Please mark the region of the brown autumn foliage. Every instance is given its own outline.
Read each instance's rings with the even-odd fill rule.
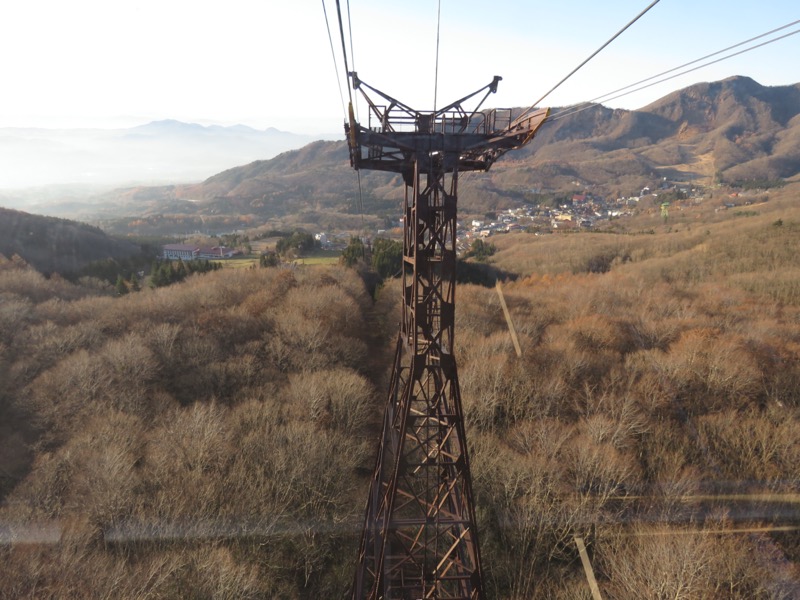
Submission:
[[[639,236],[591,234],[524,239],[522,248],[500,240],[497,264],[506,269],[520,256],[525,265],[550,265],[503,287],[524,355],[516,358],[495,290],[461,287],[457,317],[461,382],[473,450],[473,473],[491,596],[506,598],[561,598],[590,597],[573,537],[586,539],[604,598],[795,598],[800,592],[797,533],[793,529],[798,478],[800,407],[800,304],[795,279],[800,215],[793,194],[753,218],[723,220],[705,230],[686,229]],[[598,254],[613,256],[609,272],[593,274],[587,265]]]
[[[363,501],[354,484],[372,463],[365,430],[378,406],[374,386],[362,369],[368,335],[364,319],[371,304],[360,278],[352,271],[333,269],[223,271],[174,286],[117,297],[61,281],[48,280],[25,268],[0,270],[2,302],[2,391],[3,435],[0,597],[229,598],[315,598],[341,595],[350,583],[347,563],[358,547],[357,523]]]
[[[351,582],[398,312],[399,284],[389,282],[373,304],[356,273],[336,268],[228,270],[195,277],[174,286],[116,297],[92,284],[74,285],[9,266],[0,272],[0,413],[0,598],[330,598],[345,595]],[[456,343],[488,597],[496,599],[591,598],[574,537],[584,538],[604,598],[796,598],[800,593],[800,537],[792,528],[800,477],[800,305],[792,257],[798,255],[800,211],[777,201],[759,217],[721,219],[707,226],[645,234],[583,234],[530,239],[500,248],[497,264],[523,256],[523,277],[503,288],[523,353],[516,357],[496,291],[466,284],[458,288]],[[613,254],[608,273],[587,273],[591,256]]]
[[[784,525],[799,483],[796,467],[800,445],[796,436],[800,415],[796,384],[800,375],[800,306],[780,305],[765,297],[759,299],[721,282],[683,285],[661,283],[645,291],[632,273],[568,274],[556,277],[532,277],[503,286],[523,351],[523,358],[516,358],[494,289],[463,289],[459,314],[460,374],[473,451],[473,474],[492,595],[511,598],[578,597],[566,581],[582,573],[573,536],[583,536],[593,549],[604,598],[791,598],[796,594],[795,539],[769,539],[769,525]],[[660,530],[634,547],[626,536],[636,523],[659,523]],[[730,521],[723,533],[705,533],[719,528],[708,518],[725,513]],[[672,547],[686,548],[688,538],[697,556],[676,557]],[[747,563],[746,553],[765,553],[759,563]],[[793,579],[777,568],[788,560]],[[481,319],[483,328],[461,324]],[[769,540],[769,552],[762,549],[761,537]],[[765,532],[736,534],[738,528]]]

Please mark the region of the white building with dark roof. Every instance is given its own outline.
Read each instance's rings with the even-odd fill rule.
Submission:
[[[183,244],[169,244],[162,247],[162,255],[164,259],[175,260],[216,259],[227,259],[232,257],[236,254],[235,250],[222,246],[217,246],[209,248]]]
[[[169,244],[162,247],[164,259],[172,260],[176,260],[180,259],[185,260],[192,260],[197,257],[197,255],[200,249],[196,246],[183,244]]]

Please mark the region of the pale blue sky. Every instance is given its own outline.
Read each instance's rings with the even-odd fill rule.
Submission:
[[[103,0],[28,0],[0,4],[0,126],[124,126],[165,118],[206,123],[237,124],[313,133],[340,131],[343,114],[320,0],[134,0],[125,4]],[[646,0],[503,1],[441,0],[441,16],[438,101],[441,105],[488,83],[496,73],[504,78],[491,106],[526,106],[536,100],[650,3]],[[559,107],[592,98],[800,19],[798,0],[661,0],[653,9],[544,102]],[[355,66],[362,79],[421,110],[433,105],[438,0],[350,0]],[[636,109],[678,88],[739,74],[748,75],[766,86],[800,83],[800,34],[749,53],[616,100],[610,106]],[[334,0],[326,0],[337,50],[340,46],[336,25]],[[799,24],[782,33],[800,29]]]

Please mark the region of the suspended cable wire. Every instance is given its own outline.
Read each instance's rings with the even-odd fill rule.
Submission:
[[[617,92],[611,92],[597,98],[604,98],[606,102],[623,97],[675,78],[740,55],[800,33],[800,29],[796,30],[722,57],[655,81],[650,80],[690,65],[695,64],[699,61],[716,55],[754,40],[760,38],[800,22],[799,20],[765,34],[756,37],[707,56],[690,62],[628,86],[621,88],[617,91],[626,90],[645,82],[652,82],[623,93],[607,97]],[[549,121],[550,123],[596,106],[593,100],[578,104],[579,108],[569,108],[554,115]]]
[[[337,61],[336,59],[334,46],[330,29],[329,21],[325,4],[325,0],[322,0],[322,4],[330,45],[336,77],[343,112],[346,120],[347,116],[347,111],[342,90],[340,74],[339,74]]]
[[[743,41],[718,51],[686,63],[650,77],[600,96],[588,101],[595,102],[604,98],[649,81],[707,59],[767,36],[787,28],[800,23],[800,19],[792,22],[767,32]]]
[[[347,0],[347,14],[348,28],[350,47],[350,53],[352,66],[354,71],[356,70],[352,30],[352,24],[350,6],[350,0]]]
[[[352,67],[353,71],[356,71],[354,48],[353,39],[353,32],[350,8],[350,0],[347,0],[347,11],[348,27],[350,46],[350,52]],[[359,120],[360,119],[359,114],[358,105],[357,101],[354,106],[355,110],[356,119]],[[349,85],[349,79],[347,83]]]
[[[661,0],[654,0],[635,17],[594,52],[541,97],[537,100],[527,109],[520,114],[520,119],[535,109],[540,103],[590,61],[615,40],[624,32],[656,5]],[[544,122],[546,124],[554,119],[551,118]],[[465,174],[470,176],[470,173]]]
[[[348,84],[347,86],[348,92],[350,112],[352,113],[353,109],[353,100],[351,86],[349,83],[350,71],[348,66],[346,40],[345,36],[341,9],[340,0],[336,0],[337,13],[344,61]],[[363,192],[360,171],[356,170],[358,185],[358,206],[361,223],[362,237],[365,233],[363,199]],[[352,28],[350,20],[349,4],[349,0],[347,4],[348,16],[348,27],[350,35],[351,53],[352,55]],[[366,249],[362,244],[363,256],[366,261]]]
[[[523,116],[529,113],[554,91],[559,87],[584,66],[638,20],[658,3],[661,0],[655,0],[599,48],[573,70],[540,98],[533,103],[527,110],[522,113]]]
[[[433,110],[435,114],[437,106],[438,86],[439,58],[440,36],[441,10],[441,0],[438,1],[437,19],[436,47],[435,68],[434,95]]]
[[[343,57],[346,75],[349,83],[349,76],[350,70],[348,65],[346,44],[341,9],[340,0],[336,0],[337,14],[341,41],[342,45]],[[347,88],[349,100],[352,106],[352,94],[351,87],[348,82]]]
[[[726,56],[703,64],[674,75],[670,76],[640,87],[623,94],[607,99],[612,100],[634,92],[641,90],[674,78],[700,69],[723,61],[745,53],[767,45],[796,34],[800,33],[799,29],[783,35]]]
[[[327,11],[325,4],[325,0],[322,0],[323,9],[336,75],[343,112],[345,116],[345,122],[349,119],[349,114],[345,104],[343,93],[341,87],[341,80],[338,68]],[[356,171],[358,187],[358,207],[360,218],[362,235],[359,237],[364,237],[366,231],[365,227],[363,203],[363,190],[360,171]],[[336,3],[345,69],[349,79],[349,73],[345,37],[339,0]],[[351,56],[353,56],[352,27],[350,20],[350,15],[349,0],[347,4],[348,18],[348,28],[350,35]],[[348,94],[351,108],[353,106],[352,93],[348,82]],[[363,258],[366,260],[366,248],[362,247]]]
[[[710,58],[780,31],[797,24],[800,23],[800,19],[759,35],[748,39],[720,50],[691,61],[649,77],[594,98],[578,104],[578,106],[583,104],[601,102],[608,97],[642,84]],[[569,111],[583,110],[575,107]],[[622,96],[614,96],[616,99]],[[755,45],[753,48],[760,47]],[[782,38],[776,38],[775,41]],[[733,54],[729,56],[734,56],[737,54]],[[707,65],[701,65],[700,68]]]

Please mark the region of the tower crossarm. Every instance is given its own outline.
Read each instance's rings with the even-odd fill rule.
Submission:
[[[521,147],[528,143],[549,115],[549,109],[541,109],[515,117],[512,109],[480,109],[490,94],[496,92],[501,77],[495,76],[490,84],[440,109],[426,112],[416,110],[359,79],[356,73],[350,73],[354,88],[359,91],[369,107],[369,112],[366,125],[357,122],[351,109],[349,121],[345,126],[350,151],[351,165],[355,168],[401,173],[409,180],[415,161],[421,161],[420,167],[425,169],[432,165],[449,173],[455,171],[486,171],[504,153]],[[468,110],[465,104],[474,99],[478,105]]]

